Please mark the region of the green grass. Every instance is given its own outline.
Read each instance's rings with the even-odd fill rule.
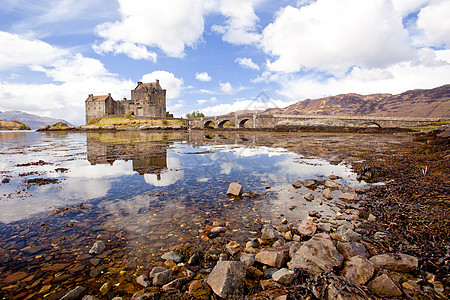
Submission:
[[[427,126],[408,127],[406,127],[407,129],[418,130],[432,130],[437,128],[443,125],[448,124],[450,123],[450,120],[446,120],[444,121],[436,122],[435,124]]]
[[[119,118],[104,118],[95,123],[90,126],[98,126],[98,127],[102,126],[111,125],[117,127],[130,128],[137,127],[145,125],[163,127],[173,126],[180,125],[184,125],[183,120],[173,119],[168,120],[166,119],[141,119]]]

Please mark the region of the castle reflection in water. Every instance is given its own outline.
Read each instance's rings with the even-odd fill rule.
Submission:
[[[87,140],[87,158],[91,165],[104,164],[108,164],[112,165],[116,160],[132,161],[133,169],[141,175],[148,174],[156,174],[159,181],[161,173],[167,168],[167,149],[169,145],[167,141],[155,139],[147,140],[134,140],[132,143],[128,142],[122,142],[119,135],[111,135],[105,139],[104,133],[102,136],[93,134],[89,134]]]

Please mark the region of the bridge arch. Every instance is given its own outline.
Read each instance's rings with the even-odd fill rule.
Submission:
[[[242,119],[239,123],[238,129],[239,128],[246,128],[245,124],[247,124],[245,123],[251,120],[249,118],[246,118]]]
[[[361,125],[375,125],[379,128],[382,128],[382,126],[378,123],[374,121],[365,121],[367,122],[362,122]]]
[[[228,119],[225,119],[223,120],[222,121],[218,123],[218,128],[224,128],[224,125],[228,122],[234,125],[232,126],[235,127],[235,126],[234,122]]]
[[[207,129],[211,129],[215,128],[215,123],[211,120],[207,121],[204,124],[203,128]]]

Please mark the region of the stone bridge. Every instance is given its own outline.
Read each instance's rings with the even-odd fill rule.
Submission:
[[[261,115],[255,114],[231,115],[227,115],[197,118],[188,120],[189,127],[193,129],[234,128],[247,128],[272,129],[276,127],[291,126],[320,127],[355,127],[353,128],[363,127],[395,128],[425,126],[437,122],[447,120],[443,118],[404,118],[382,117],[375,117],[357,116],[353,117],[345,116],[328,116],[296,115]]]

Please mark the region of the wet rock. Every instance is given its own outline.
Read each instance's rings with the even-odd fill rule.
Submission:
[[[264,278],[272,278],[273,274],[279,270],[278,268],[268,268],[264,270],[263,274]]]
[[[289,269],[302,268],[310,269],[313,273],[318,274],[324,271],[331,271],[333,268],[342,266],[343,260],[343,256],[338,252],[331,239],[330,236],[324,233],[315,234],[309,241],[303,243],[299,250],[295,253],[290,263],[288,263]]]
[[[325,180],[324,182],[324,186],[327,188],[334,189],[338,189],[340,186],[340,184],[329,180]]]
[[[290,270],[286,268],[283,268],[279,270],[272,275],[272,279],[277,282],[285,285],[289,285],[292,284],[292,283],[295,278],[295,274],[293,270]]]
[[[213,269],[207,280],[207,284],[211,287],[215,294],[223,298],[227,297],[228,295],[232,294],[236,291],[242,290],[244,286],[245,275],[246,275],[244,263],[235,261],[219,261]]]
[[[105,295],[111,290],[112,286],[110,282],[108,282],[104,283],[100,288],[99,290],[103,296],[104,295]]]
[[[304,187],[312,189],[317,185],[317,181],[315,180],[306,180],[302,182],[303,186],[306,186]]]
[[[334,156],[329,159],[330,164],[335,165],[337,165],[342,162],[342,159],[336,156]]]
[[[82,299],[82,297],[86,294],[87,290],[85,287],[78,286],[72,290],[62,297],[60,300],[77,300]]]
[[[181,278],[173,280],[166,284],[160,288],[166,292],[175,291],[179,290],[185,281],[185,279]]]
[[[292,258],[295,254],[296,250],[297,252],[298,250],[301,246],[302,245],[298,242],[292,242],[289,246],[289,257]]]
[[[153,267],[149,274],[149,278],[152,279],[156,274],[164,271],[168,269],[167,268],[161,267]]]
[[[333,233],[329,234],[334,240],[346,242],[357,241],[359,242],[362,238],[360,234],[356,233],[353,229],[354,229],[354,227],[351,223],[347,223],[338,227],[337,231]]]
[[[359,198],[357,194],[353,192],[354,193],[344,193],[339,196],[339,199],[345,202],[350,203],[356,202],[359,201]]]
[[[381,254],[374,256],[370,258],[370,262],[372,262],[375,268],[383,268],[387,269],[391,271],[406,272],[411,272],[415,271],[418,267],[418,260],[416,257],[405,254],[391,254]]]
[[[308,201],[310,201],[314,200],[314,195],[311,193],[306,193],[308,194],[304,195],[304,199]]]
[[[319,218],[321,217],[321,214],[316,210],[311,210],[313,211],[309,211],[308,214],[309,216]]]
[[[361,243],[357,242],[338,242],[337,244],[337,248],[339,252],[343,255],[345,259],[349,259],[355,256],[360,256],[368,259],[370,255],[367,251],[365,246]]]
[[[293,187],[297,189],[302,187],[302,182],[299,180],[295,180],[292,184]]]
[[[341,273],[350,283],[363,285],[373,276],[374,272],[374,268],[372,263],[365,258],[358,256],[354,256],[349,260],[345,261],[343,269]]]
[[[331,230],[331,224],[329,223],[321,223],[318,225],[318,229],[324,232],[325,232],[329,233]]]
[[[178,263],[182,262],[183,258],[181,255],[173,251],[171,251],[162,255],[161,258],[165,260],[171,260],[176,263]]]
[[[58,272],[66,268],[71,264],[67,263],[55,263],[57,264],[52,264],[44,266],[41,270],[45,272],[45,271],[49,271]]]
[[[264,277],[264,273],[258,269],[254,267],[249,267],[247,270],[247,275],[252,278],[256,279],[260,279],[260,278]]]
[[[402,294],[401,290],[400,290],[394,282],[390,279],[388,275],[384,274],[381,275],[377,277],[368,284],[369,289],[376,294],[380,296],[397,297],[401,296]]]
[[[333,196],[330,188],[327,188],[323,190],[322,195],[324,198],[329,199],[333,199]]]
[[[333,174],[332,174],[327,177],[331,180],[335,180],[339,178],[339,177]]]
[[[204,285],[201,281],[197,280],[194,280],[189,284],[188,293],[197,299],[209,299],[210,291],[207,285]]]
[[[167,269],[163,271],[155,274],[154,273],[153,281],[153,285],[160,286],[165,284],[171,281],[173,272],[171,269]]]
[[[229,254],[233,256],[233,255],[237,254],[240,250],[240,244],[234,241],[230,241],[226,246],[226,250]]]
[[[96,255],[102,254],[106,247],[104,243],[101,241],[97,241],[97,243],[96,241],[90,250],[89,249],[89,254]]]
[[[288,231],[282,234],[283,238],[287,240],[288,241],[292,241],[293,239],[293,235],[291,231]]]
[[[240,257],[240,261],[244,263],[247,267],[252,266],[255,262],[255,254],[252,254],[242,253]]]
[[[313,236],[315,233],[317,229],[317,227],[311,220],[305,219],[304,219],[301,224],[297,227],[297,230],[301,236]]]
[[[81,299],[84,300],[98,300],[97,298],[91,295],[86,295]],[[111,299],[113,300],[119,300],[119,299],[115,299],[118,297]],[[120,300],[122,300],[122,298],[120,298]]]
[[[242,185],[239,184],[235,182],[231,182],[229,186],[226,194],[230,196],[240,197],[243,193],[243,189]]]
[[[217,233],[215,234],[226,232],[227,228],[226,227],[218,226],[213,228],[212,228],[210,232],[213,233]]]
[[[286,263],[289,258],[289,249],[287,248],[267,248],[256,254],[255,259],[257,261],[263,264],[274,267],[279,268],[280,268]]]
[[[20,271],[9,275],[5,278],[3,279],[3,283],[8,284],[14,283],[27,277],[28,275],[28,273]]]
[[[145,288],[145,287],[149,286],[148,277],[143,274],[139,276],[136,279],[136,281],[137,283]]]
[[[375,222],[377,218],[372,214],[369,214],[367,221],[371,222]]]
[[[260,246],[260,244],[258,240],[259,239],[254,238],[250,239],[246,244],[246,247],[256,248]]]
[[[279,238],[280,236],[279,234],[272,225],[268,224],[265,224],[262,229],[261,234],[262,232],[261,239],[266,240],[274,240]]]

